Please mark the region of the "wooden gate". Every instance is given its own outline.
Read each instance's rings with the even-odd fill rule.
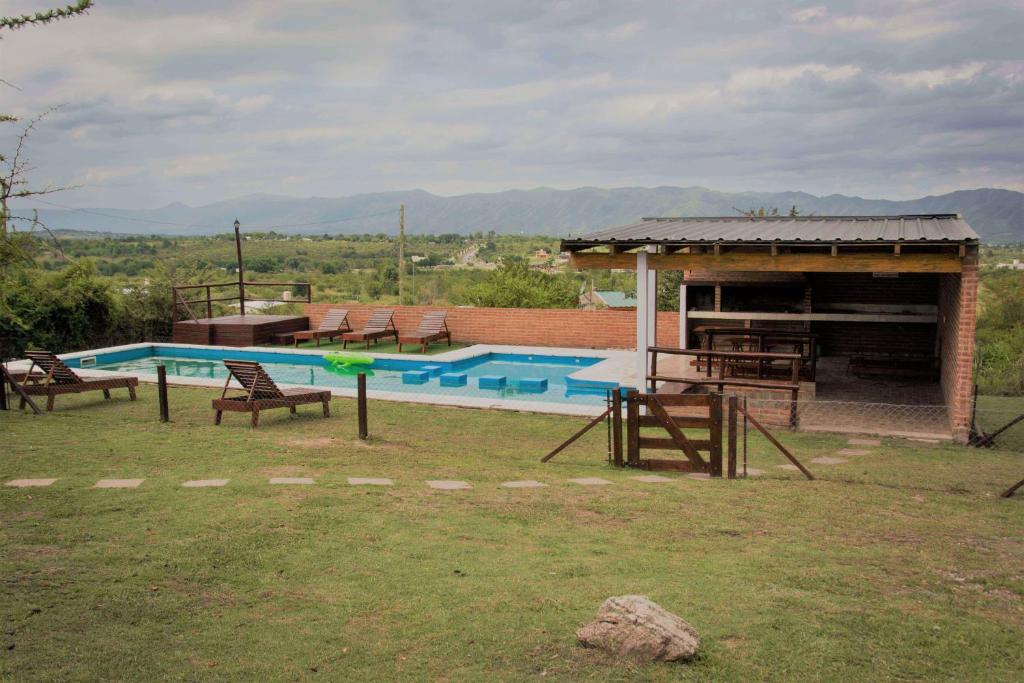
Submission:
[[[624,465],[652,470],[669,470],[706,473],[713,477],[721,477],[723,473],[723,398],[721,394],[642,394],[633,390],[626,395],[626,449]],[[736,477],[736,397],[729,397],[728,442],[729,463],[728,472],[730,478]],[[654,458],[642,457],[645,450],[671,450],[681,452],[685,459]],[[654,436],[642,434],[641,428],[662,428],[668,436]],[[682,429],[708,430],[706,437],[694,438],[685,434]]]

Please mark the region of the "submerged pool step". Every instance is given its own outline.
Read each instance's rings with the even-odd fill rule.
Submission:
[[[423,370],[413,370],[409,371],[402,372],[402,384],[424,384],[428,382],[430,378],[430,372]]]
[[[444,387],[458,387],[467,385],[467,373],[445,373],[440,375],[440,385]]]
[[[507,384],[507,377],[499,375],[485,375],[478,378],[478,387],[481,389],[492,389],[497,390],[504,389]]]
[[[543,393],[547,391],[548,385],[548,380],[545,378],[523,378],[519,380],[519,387],[520,391],[528,393]]]

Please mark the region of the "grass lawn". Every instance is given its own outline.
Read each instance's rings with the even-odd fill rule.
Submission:
[[[354,401],[334,399],[334,416],[323,420],[315,407],[266,412],[259,430],[249,430],[245,415],[226,414],[222,427],[212,426],[211,390],[172,389],[172,424],[158,423],[155,391],[147,385],[136,403],[61,396],[55,414],[0,413],[0,479],[57,477],[49,488],[0,488],[0,680],[238,680],[518,680],[537,677],[564,680],[1020,680],[1024,657],[1024,494],[1008,501],[997,494],[1024,475],[1022,454],[893,440],[835,467],[808,463],[847,445],[844,436],[778,433],[821,479],[811,483],[775,466],[784,462],[760,437],[750,436],[750,465],[765,471],[754,480],[699,481],[676,475],[670,483],[644,484],[605,464],[605,431],[596,430],[544,466],[537,459],[581,425],[583,419],[370,402],[370,442],[357,442]],[[636,665],[578,647],[573,634],[609,595],[642,593],[696,625],[705,643],[692,664]],[[98,478],[145,478],[137,490],[91,489]],[[428,479],[467,479],[472,491],[434,491],[423,484]],[[349,487],[348,476],[391,477],[394,487]],[[272,476],[314,476],[315,486],[269,486]],[[230,478],[224,488],[181,488],[186,479]],[[546,489],[504,489],[499,483],[516,479],[539,479]],[[568,478],[605,477],[612,485],[583,488]]]
[[[298,349],[326,350],[324,351],[342,350],[342,343],[339,339],[330,343],[326,340],[321,340],[321,345],[317,348],[314,341],[300,342]],[[436,355],[448,351],[469,347],[469,343],[453,342],[450,347],[444,342],[436,342],[429,345],[426,355]],[[371,343],[369,353],[390,353],[395,354],[399,353],[397,343],[387,341],[383,341],[376,344]],[[422,354],[421,345],[415,344],[403,344],[402,354]],[[365,343],[361,342],[349,342],[347,350],[354,352],[366,352]],[[280,348],[295,348],[295,345],[285,345]]]

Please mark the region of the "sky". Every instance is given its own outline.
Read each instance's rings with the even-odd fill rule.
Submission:
[[[444,195],[540,187],[697,185],[725,191],[797,190],[899,199],[985,186],[1024,189],[1024,1],[742,2],[703,0],[651,2],[586,2],[579,0],[269,1],[99,0],[87,17],[0,34],[0,80],[0,111],[27,116],[61,105],[41,122],[28,145],[34,185],[75,185],[49,200],[74,207],[155,208],[175,201],[195,206],[253,193],[327,197],[418,188]],[[0,0],[0,16],[54,5],[30,0]],[[0,150],[10,150],[14,127],[0,126]]]

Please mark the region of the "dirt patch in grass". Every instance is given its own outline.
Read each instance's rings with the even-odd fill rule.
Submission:
[[[280,441],[281,445],[298,447],[303,448],[322,448],[333,445],[339,444],[339,440],[334,437],[328,436],[322,436],[318,437],[293,438]]]

